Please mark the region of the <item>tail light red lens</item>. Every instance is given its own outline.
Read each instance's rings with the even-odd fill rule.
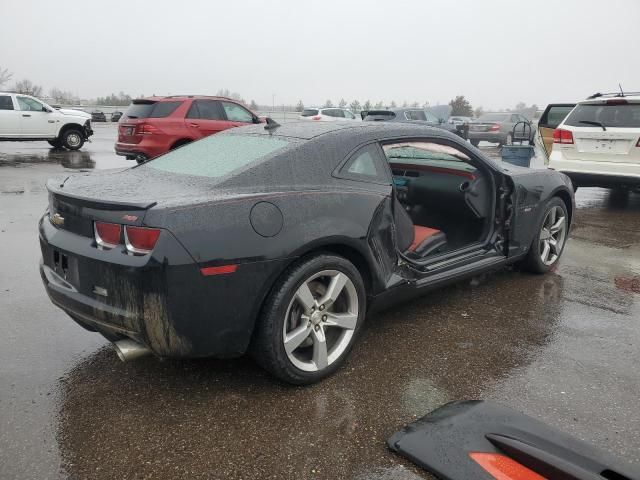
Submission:
[[[498,124],[494,124],[490,127],[490,131],[499,131],[500,129],[500,125]]]
[[[611,99],[606,101],[606,105],[627,105],[628,103],[626,99]]]
[[[510,458],[504,455],[491,453],[470,452],[469,456],[493,477],[497,480],[546,480],[546,478],[533,471]]]
[[[143,123],[138,125],[137,129],[139,134],[147,135],[150,134],[157,134],[161,133],[160,129],[159,128],[155,126],[150,124]]]
[[[310,118],[313,120],[320,120],[321,118],[321,116],[317,115]]]
[[[555,129],[553,135],[553,143],[568,144],[573,144],[574,142],[572,132],[568,130],[560,129]]]
[[[99,247],[109,249],[113,248],[120,243],[121,233],[121,226],[122,225],[95,221],[94,228],[95,240]]]
[[[146,254],[152,251],[162,230],[158,229],[141,227],[125,226],[125,242],[128,251],[135,254]]]

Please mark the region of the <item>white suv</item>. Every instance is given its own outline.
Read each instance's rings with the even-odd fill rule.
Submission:
[[[358,121],[355,115],[350,111],[346,109],[333,107],[329,108],[313,107],[315,108],[305,108],[298,119],[302,120],[325,121]]]
[[[613,188],[640,188],[640,94],[597,94],[584,101],[578,103],[553,133],[553,147],[549,160],[549,167],[562,172],[570,177],[575,187],[582,186],[588,187],[593,186]]]
[[[51,145],[57,148],[64,147],[71,150],[78,150],[93,133],[90,122],[91,114],[76,110],[56,109],[33,97],[21,94],[0,92],[0,141],[39,141],[46,140]]]

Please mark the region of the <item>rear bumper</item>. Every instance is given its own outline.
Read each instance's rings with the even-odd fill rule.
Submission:
[[[45,289],[52,302],[85,328],[102,333],[109,339],[130,338],[146,346],[156,355],[162,357],[186,358],[211,356],[224,358],[242,355],[246,351],[260,307],[270,285],[281,269],[285,261],[242,263],[233,274],[210,276],[203,276],[197,264],[169,231],[163,231],[152,254],[143,256],[130,256],[117,247],[109,251],[97,250],[94,240],[54,227],[45,215],[40,221],[39,227],[42,256],[40,271]],[[64,259],[64,269],[60,259]]]
[[[569,176],[575,186],[592,187],[622,187],[626,186],[633,187],[640,185],[640,164],[636,164],[620,162],[603,162],[580,160],[569,160],[565,158],[562,152],[554,150],[550,157],[548,166]]]
[[[134,157],[141,154],[145,155],[148,158],[154,158],[165,153],[170,150],[170,145],[164,143],[166,142],[159,143],[154,139],[143,138],[140,143],[134,143],[116,142],[114,147],[117,155],[129,157]]]
[[[497,143],[503,143],[506,139],[506,134],[499,132],[481,132],[469,130],[468,135],[468,139],[471,140],[485,141]]]

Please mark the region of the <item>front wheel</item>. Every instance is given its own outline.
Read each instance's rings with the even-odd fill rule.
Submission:
[[[365,288],[360,274],[353,264],[344,258],[329,254],[320,254],[301,261],[290,268],[277,283],[265,303],[252,343],[252,353],[261,366],[277,377],[289,383],[301,385],[314,383],[330,375],[344,362],[352,347],[364,319],[366,308]]]
[[[70,150],[79,150],[83,146],[84,142],[84,137],[81,131],[74,128],[67,129],[62,135],[61,140],[62,146]]]
[[[471,144],[476,147],[480,146],[479,145],[479,140],[475,140],[474,139],[470,140]]]
[[[562,253],[568,235],[569,219],[565,203],[559,197],[554,197],[546,204],[541,223],[531,245],[528,253],[522,264],[525,269],[535,273],[546,273],[552,269],[557,263]]]

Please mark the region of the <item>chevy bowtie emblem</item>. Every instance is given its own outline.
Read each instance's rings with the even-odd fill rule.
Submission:
[[[57,226],[61,226],[65,224],[64,223],[65,219],[60,214],[56,213],[50,217],[51,222],[55,225]]]

